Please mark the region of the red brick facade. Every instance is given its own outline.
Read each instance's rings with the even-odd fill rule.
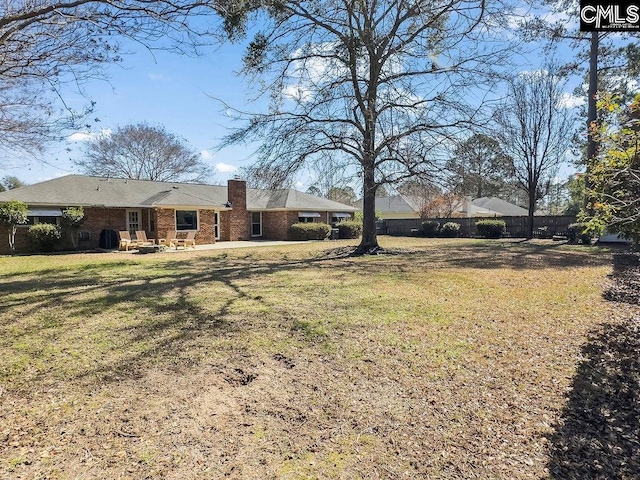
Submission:
[[[228,241],[248,240],[258,238],[273,240],[286,240],[288,228],[293,224],[298,222],[298,211],[262,211],[262,236],[252,237],[251,212],[247,210],[246,199],[246,183],[241,180],[228,180],[228,200],[231,204],[231,210],[218,211],[219,219],[219,240]],[[127,208],[96,208],[88,207],[84,209],[85,220],[80,229],[83,233],[78,249],[92,249],[100,247],[101,237],[116,238],[115,242],[107,242],[106,248],[118,248],[117,233],[128,228],[127,221]],[[140,214],[141,226],[146,232],[148,238],[165,239],[168,231],[176,230],[176,208],[139,208]],[[194,209],[198,211],[198,228],[196,236],[196,244],[215,244],[215,222],[216,210],[208,209]],[[30,251],[27,236],[28,227],[18,227],[16,238],[16,251],[21,252]],[[0,225],[0,254],[10,254],[8,243],[8,229]],[[314,221],[330,223],[331,219],[330,212],[322,211]],[[178,232],[178,238],[184,236],[187,232]]]
[[[298,211],[264,211],[262,214],[262,238],[273,240],[286,240],[288,229],[293,224],[298,222]]]
[[[250,215],[247,210],[246,197],[246,182],[242,180],[228,180],[228,200],[232,206],[232,210],[228,220],[229,236],[230,241],[248,240],[251,238],[250,231]]]

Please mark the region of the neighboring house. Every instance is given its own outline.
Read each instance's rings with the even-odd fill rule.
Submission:
[[[118,248],[117,231],[145,230],[149,238],[164,238],[168,231],[175,230],[184,233],[196,230],[196,241],[201,244],[256,238],[286,240],[288,228],[296,222],[335,222],[353,215],[357,208],[290,189],[272,191],[247,189],[243,180],[229,180],[227,186],[220,186],[71,175],[0,193],[0,202],[16,200],[26,203],[29,208],[29,225],[37,223],[59,223],[62,209],[73,206],[84,207],[85,220],[81,228],[81,248]],[[18,229],[16,244],[18,251],[27,249],[26,226]],[[0,242],[0,253],[9,253],[8,242]],[[7,238],[6,227],[0,227],[0,238]]]
[[[485,217],[508,216],[526,216],[528,210],[495,197],[484,197],[473,200],[467,196],[451,206],[452,212],[451,217]],[[396,195],[388,197],[382,197],[376,198],[375,206],[376,214],[382,219],[398,219],[421,218],[421,208],[426,202],[417,197],[401,195]],[[363,201],[364,200],[360,199],[354,204],[361,210]]]
[[[487,217],[510,216],[528,216],[528,210],[503,200],[496,197],[483,197],[473,200],[468,198],[457,208],[455,213],[460,214],[465,217]]]
[[[393,219],[420,218],[420,213],[421,207],[419,199],[413,197],[401,195],[395,195],[388,197],[376,197],[375,202],[375,208],[376,214],[381,219]],[[355,202],[356,207],[361,211],[363,204],[363,198]]]

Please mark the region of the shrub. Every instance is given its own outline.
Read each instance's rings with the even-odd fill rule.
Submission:
[[[288,231],[288,239],[291,240],[303,241],[310,240],[322,240],[328,237],[331,231],[331,226],[324,223],[317,223],[296,223],[291,226]]]
[[[28,232],[28,237],[35,250],[38,251],[50,252],[61,239],[61,233],[59,227],[53,224],[41,223],[29,227]]]
[[[581,240],[581,243],[587,245],[591,244],[591,234],[586,232],[587,227],[587,223],[573,223],[568,225],[567,230],[567,236],[568,242],[574,244],[578,243],[578,240]]]
[[[15,237],[17,229],[17,225],[19,225],[27,223],[28,208],[25,203],[18,201],[8,201],[0,205],[0,223],[3,223],[7,225],[9,229],[9,244],[12,255],[15,251]]]
[[[80,227],[84,220],[84,211],[82,207],[68,207],[62,211],[61,224],[61,232],[66,235],[71,242],[74,249],[78,248],[79,233]]]
[[[461,226],[459,223],[453,222],[446,222],[440,230],[440,236],[448,238],[453,238],[458,237]]]
[[[362,233],[363,227],[362,222],[351,220],[347,220],[341,222],[336,225],[339,230],[339,238],[344,239],[355,239],[360,237]]]
[[[422,234],[426,237],[436,237],[440,228],[439,222],[435,221],[424,221],[422,223],[421,230]]]
[[[540,239],[547,239],[552,238],[553,235],[551,233],[548,226],[543,226],[537,229],[538,233]]]
[[[495,239],[500,238],[505,230],[505,222],[502,220],[493,219],[489,220],[481,220],[476,223],[476,227],[478,235],[485,238],[491,238]]]

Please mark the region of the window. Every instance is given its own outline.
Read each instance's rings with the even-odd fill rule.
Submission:
[[[350,220],[351,218],[351,214],[347,213],[343,213],[337,212],[338,213],[333,213],[331,219],[332,223],[337,223],[346,220]]]
[[[180,231],[191,230],[198,230],[198,211],[176,210],[176,230]]]
[[[60,221],[61,217],[39,216],[27,216],[27,223],[22,226],[30,226],[41,223],[46,223],[56,225],[60,225]],[[20,226],[22,225],[17,225]]]
[[[60,225],[61,215],[62,217],[62,212],[60,208],[29,208],[27,215],[27,223],[22,226],[26,227],[34,225],[40,223],[46,223],[56,225]]]
[[[317,217],[319,220],[322,216],[317,212],[299,212],[298,215],[298,221],[301,223],[313,223]]]
[[[257,237],[262,236],[262,212],[251,212],[251,227],[252,237]]]
[[[217,212],[214,212],[214,231],[215,239],[218,240],[220,239],[219,222],[219,212],[215,211]]]

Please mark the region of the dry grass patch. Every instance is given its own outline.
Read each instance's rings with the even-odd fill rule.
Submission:
[[[0,274],[4,294],[0,300],[0,398],[0,477],[17,478],[377,478],[538,478],[547,476],[549,437],[562,412],[583,344],[590,330],[608,318],[610,306],[602,299],[602,286],[609,269],[609,251],[549,244],[457,240],[387,239],[394,255],[346,257],[348,242],[321,242],[283,247],[146,256],[84,255],[1,259]]]

